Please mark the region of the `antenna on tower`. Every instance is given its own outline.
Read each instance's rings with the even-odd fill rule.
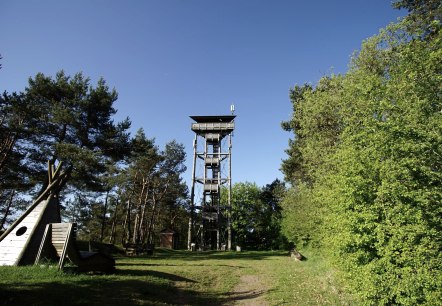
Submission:
[[[234,104],[231,104],[230,109],[232,116],[234,114],[235,108]]]

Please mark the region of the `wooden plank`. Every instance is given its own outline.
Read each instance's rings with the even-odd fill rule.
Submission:
[[[63,234],[52,235],[52,239],[54,240],[55,239],[65,238],[67,235],[67,233]]]
[[[15,249],[20,249],[22,248],[18,245],[14,244],[7,248],[4,248],[1,253],[3,253],[3,251],[6,252],[8,252],[8,250]]]
[[[3,254],[13,254],[17,253],[21,251],[21,248],[10,248],[6,250],[0,254],[0,258]]]
[[[8,257],[6,257],[6,256],[0,259],[0,261],[8,262],[12,262],[15,263],[16,261],[16,255],[12,255]]]
[[[14,261],[15,263],[16,259],[16,254],[6,254],[0,258],[0,261]]]
[[[6,256],[2,257],[2,261],[9,261],[16,262],[16,254],[10,254],[10,256]]]
[[[65,235],[61,237],[54,237],[50,240],[53,242],[64,242],[66,238],[66,235]]]
[[[72,223],[53,223],[53,228],[69,228],[71,224]]]
[[[3,240],[0,246],[6,245],[13,244],[17,243],[21,241],[27,240],[30,235],[25,235],[19,236],[13,235],[15,236],[12,236],[8,239]]]
[[[57,224],[53,224],[53,231],[62,230],[67,230],[68,228],[69,227],[63,226],[57,226]]]
[[[67,233],[63,234],[55,235],[52,236],[52,240],[61,239],[59,238],[65,239],[67,235]]]
[[[53,233],[52,237],[66,237],[67,233],[68,232],[60,232],[56,233]]]
[[[53,244],[58,243],[64,243],[66,239],[66,235],[63,239],[62,237],[56,239],[52,239],[52,242]]]
[[[68,226],[68,231],[67,235],[60,259],[58,267],[59,270],[63,267],[65,258],[66,258],[67,253],[69,244],[71,243],[70,239],[72,236],[72,223],[69,223]]]
[[[55,228],[54,230],[53,228],[53,233],[66,233],[67,231],[67,229],[65,228]]]
[[[22,249],[19,247],[12,247],[7,249],[6,249],[3,251],[2,251],[0,255],[1,257],[1,254],[5,254],[18,252]]]
[[[52,232],[54,233],[58,233],[61,232],[66,233],[67,231],[67,229],[65,228],[55,228],[55,230],[54,228]]]
[[[67,233],[68,230],[64,228],[57,228],[59,229],[55,229],[51,232],[55,234],[60,233]]]
[[[9,254],[9,257],[8,254],[3,254],[3,255],[0,259],[1,260],[12,260],[14,258],[15,254]]]

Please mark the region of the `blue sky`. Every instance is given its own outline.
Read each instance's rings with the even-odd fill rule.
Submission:
[[[61,69],[72,75],[80,70],[95,83],[102,76],[119,94],[116,121],[129,117],[132,121],[132,133],[142,127],[149,138],[153,136],[160,147],[172,139],[184,144],[188,153],[186,181],[191,179],[193,134],[190,129],[191,120],[188,115],[218,115],[229,114],[230,104],[235,104],[237,118],[235,135],[233,139],[232,177],[234,182],[246,181],[255,182],[261,186],[283,177],[279,169],[290,134],[280,129],[280,123],[290,117],[291,107],[288,96],[289,89],[296,84],[316,83],[323,75],[345,73],[352,53],[359,48],[363,40],[377,33],[379,29],[396,20],[407,12],[392,9],[389,0],[319,0],[315,1],[263,0],[153,0],[140,1],[86,0],[69,1],[61,0],[42,1],[0,0],[0,53],[3,57],[0,73],[0,91],[24,91],[28,78],[39,72],[53,76]]]

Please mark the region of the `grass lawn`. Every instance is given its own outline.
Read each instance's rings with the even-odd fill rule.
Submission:
[[[117,257],[116,273],[111,275],[76,274],[68,271],[58,272],[54,267],[44,266],[14,267],[0,267],[0,305],[220,305],[240,304],[245,305],[352,305],[350,298],[343,294],[334,277],[333,271],[322,259],[307,251],[303,254],[309,259],[302,262],[293,261],[285,252],[196,252],[159,250],[152,257]]]

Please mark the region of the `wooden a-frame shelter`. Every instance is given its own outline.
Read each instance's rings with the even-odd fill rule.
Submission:
[[[49,163],[48,168],[48,181],[40,194],[30,207],[11,225],[9,229],[0,236],[0,265],[7,265],[11,266],[37,264],[42,258],[55,259],[59,260],[58,269],[62,268],[66,258],[78,266],[78,271],[93,271],[112,272],[115,268],[115,260],[108,256],[100,253],[86,252],[81,252],[76,248],[75,228],[75,224],[71,223],[61,223],[59,201],[58,196],[59,192],[66,182],[68,177],[68,171],[61,171],[61,162],[55,170],[53,164]]]
[[[55,170],[54,164],[49,163],[48,168],[48,181],[46,185],[32,204],[0,237],[0,265],[25,265],[34,263],[47,223],[57,223],[61,222],[60,212],[58,200],[58,194],[60,190],[64,185],[67,179],[67,172],[61,171],[61,162]]]

